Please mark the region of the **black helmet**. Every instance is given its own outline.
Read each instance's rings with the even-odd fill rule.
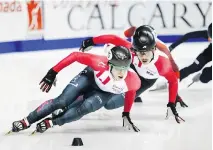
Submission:
[[[212,37],[212,22],[208,27],[208,35],[211,39]]]
[[[133,36],[132,46],[134,51],[144,52],[147,51],[153,50],[154,46],[155,48],[156,42],[156,36],[155,32],[152,32],[155,30],[151,30],[151,26],[143,25],[145,26],[141,26],[137,28]]]
[[[154,37],[157,38],[157,34],[155,30],[152,26],[148,25],[145,25],[138,27],[141,28],[149,30],[152,32],[154,32],[152,33],[156,36]]]
[[[122,46],[115,46],[109,45],[111,46],[108,52],[108,60],[110,61],[108,61],[110,65],[122,68],[128,68],[130,66],[131,62],[131,55],[130,51],[126,48]]]

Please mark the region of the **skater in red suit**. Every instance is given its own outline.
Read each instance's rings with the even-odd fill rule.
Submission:
[[[176,105],[175,105],[177,97],[178,85],[178,78],[176,73],[173,68],[170,60],[166,54],[156,49],[156,35],[151,28],[146,26],[142,26],[137,28],[133,36],[132,43],[115,35],[103,35],[87,39],[83,41],[80,50],[84,52],[89,50],[92,46],[100,44],[111,43],[118,46],[122,46],[127,47],[131,51],[132,57],[132,61],[131,68],[136,71],[140,78],[142,84],[140,88],[137,92],[136,96],[138,96],[147,89],[153,85],[159,76],[163,76],[168,80],[169,86],[169,97],[167,107],[167,116],[168,116],[170,109],[176,120],[178,124],[182,121],[184,121],[178,114],[176,110]],[[114,109],[123,106],[124,102],[122,95],[116,95],[112,97],[112,99],[105,104],[105,108],[110,109]]]
[[[89,66],[72,80],[66,87],[63,91],[62,94],[55,98],[46,101],[39,106],[26,117],[21,120],[13,122],[12,127],[12,132],[18,132],[24,130],[28,128],[34,123],[42,119],[52,113],[56,110],[62,109],[63,110],[60,114],[50,118],[46,118],[37,124],[36,131],[42,133],[48,129],[56,125],[63,125],[63,124],[78,120],[85,115],[98,110],[102,107],[115,95],[119,95],[125,92],[124,109],[122,115],[123,121],[123,125],[136,132],[140,131],[133,123],[130,118],[129,114],[133,103],[135,98],[136,92],[140,87],[141,83],[139,78],[137,74],[130,68],[132,57],[130,52],[126,47],[120,46],[108,45],[106,48],[108,52],[108,59],[106,56],[102,56],[86,53],[78,52],[74,52],[59,62],[58,64],[51,68],[41,82],[41,88],[43,92],[48,92],[51,88],[55,80],[56,76],[61,70],[75,62],[77,62]],[[83,99],[78,99],[78,97],[83,95]]]

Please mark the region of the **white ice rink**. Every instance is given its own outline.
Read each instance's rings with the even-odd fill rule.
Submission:
[[[185,123],[179,124],[172,118],[165,120],[166,109],[166,105],[168,101],[168,93],[165,91],[151,92],[147,92],[142,95],[143,104],[135,104],[132,109],[131,117],[134,122],[141,131],[138,133],[126,131],[122,128],[122,117],[121,119],[122,108],[111,111],[103,109],[99,111],[90,114],[84,117],[80,120],[60,127],[55,127],[42,134],[37,134],[33,136],[28,135],[36,128],[33,124],[30,129],[19,133],[6,136],[3,134],[11,128],[11,123],[15,120],[21,119],[38,106],[42,102],[48,99],[58,96],[66,85],[84,66],[76,63],[68,67],[58,74],[58,79],[57,86],[52,88],[48,94],[42,93],[39,89],[39,82],[49,69],[64,57],[69,54],[72,50],[56,50],[52,51],[11,54],[6,54],[0,55],[0,66],[1,70],[0,79],[0,88],[1,92],[0,107],[0,150],[62,150],[153,150],[211,150],[212,144],[212,82],[207,84],[197,83],[186,89],[186,83],[191,82],[191,76],[181,83],[179,92],[183,99],[190,106],[187,108],[178,108],[179,115],[185,119]],[[173,55],[179,66],[181,68],[191,63],[202,50],[207,47],[208,43],[198,43],[194,44],[184,44],[175,49]],[[74,137],[81,137],[84,143],[84,147],[74,147],[70,146]],[[93,52],[101,52],[100,48],[96,48]]]

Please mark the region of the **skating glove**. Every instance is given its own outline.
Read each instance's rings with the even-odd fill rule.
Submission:
[[[85,40],[84,40],[81,45],[79,51],[83,52],[91,50],[94,45],[95,45],[93,41],[93,38],[89,38]]]
[[[185,120],[179,116],[175,107],[175,104],[170,102],[167,104],[167,108],[166,119],[170,118],[168,117],[172,115],[170,114],[173,114],[177,123],[180,123],[181,121],[185,122]]]
[[[49,92],[50,88],[51,90],[52,85],[56,86],[56,78],[57,72],[52,69],[50,69],[43,79],[41,81],[39,85],[41,85],[40,90],[41,88],[42,92],[47,92],[45,93]]]
[[[178,95],[176,97],[175,108],[178,102],[179,104],[180,102],[180,106],[183,107],[188,107],[188,105],[183,102],[182,98]]]
[[[133,124],[129,115],[129,112],[124,112],[122,113],[123,123],[123,127],[124,127],[130,130],[134,130],[135,132],[139,132],[140,130]]]

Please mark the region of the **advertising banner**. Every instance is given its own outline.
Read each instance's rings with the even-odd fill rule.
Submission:
[[[36,0],[38,1],[32,0],[27,0],[26,4],[27,6],[27,19],[28,25],[26,39],[38,39],[43,37],[44,22],[43,13],[43,1]]]
[[[127,28],[131,26],[139,26],[144,24],[148,24],[154,27],[159,35],[178,35],[183,34],[187,32],[195,30],[206,29],[211,21],[212,15],[212,5],[211,1],[200,2],[198,1],[179,2],[177,1],[102,1],[104,2],[96,1],[76,1],[57,0],[53,1],[45,1],[44,6],[45,27],[45,31],[44,35],[46,39],[54,39],[71,38],[91,36],[102,34],[114,34],[123,35],[123,31]]]
[[[38,39],[42,37],[43,37],[43,2],[39,1],[29,0],[24,1],[16,0],[3,0],[5,1],[0,1],[0,42],[15,41],[27,40],[34,39]]]

